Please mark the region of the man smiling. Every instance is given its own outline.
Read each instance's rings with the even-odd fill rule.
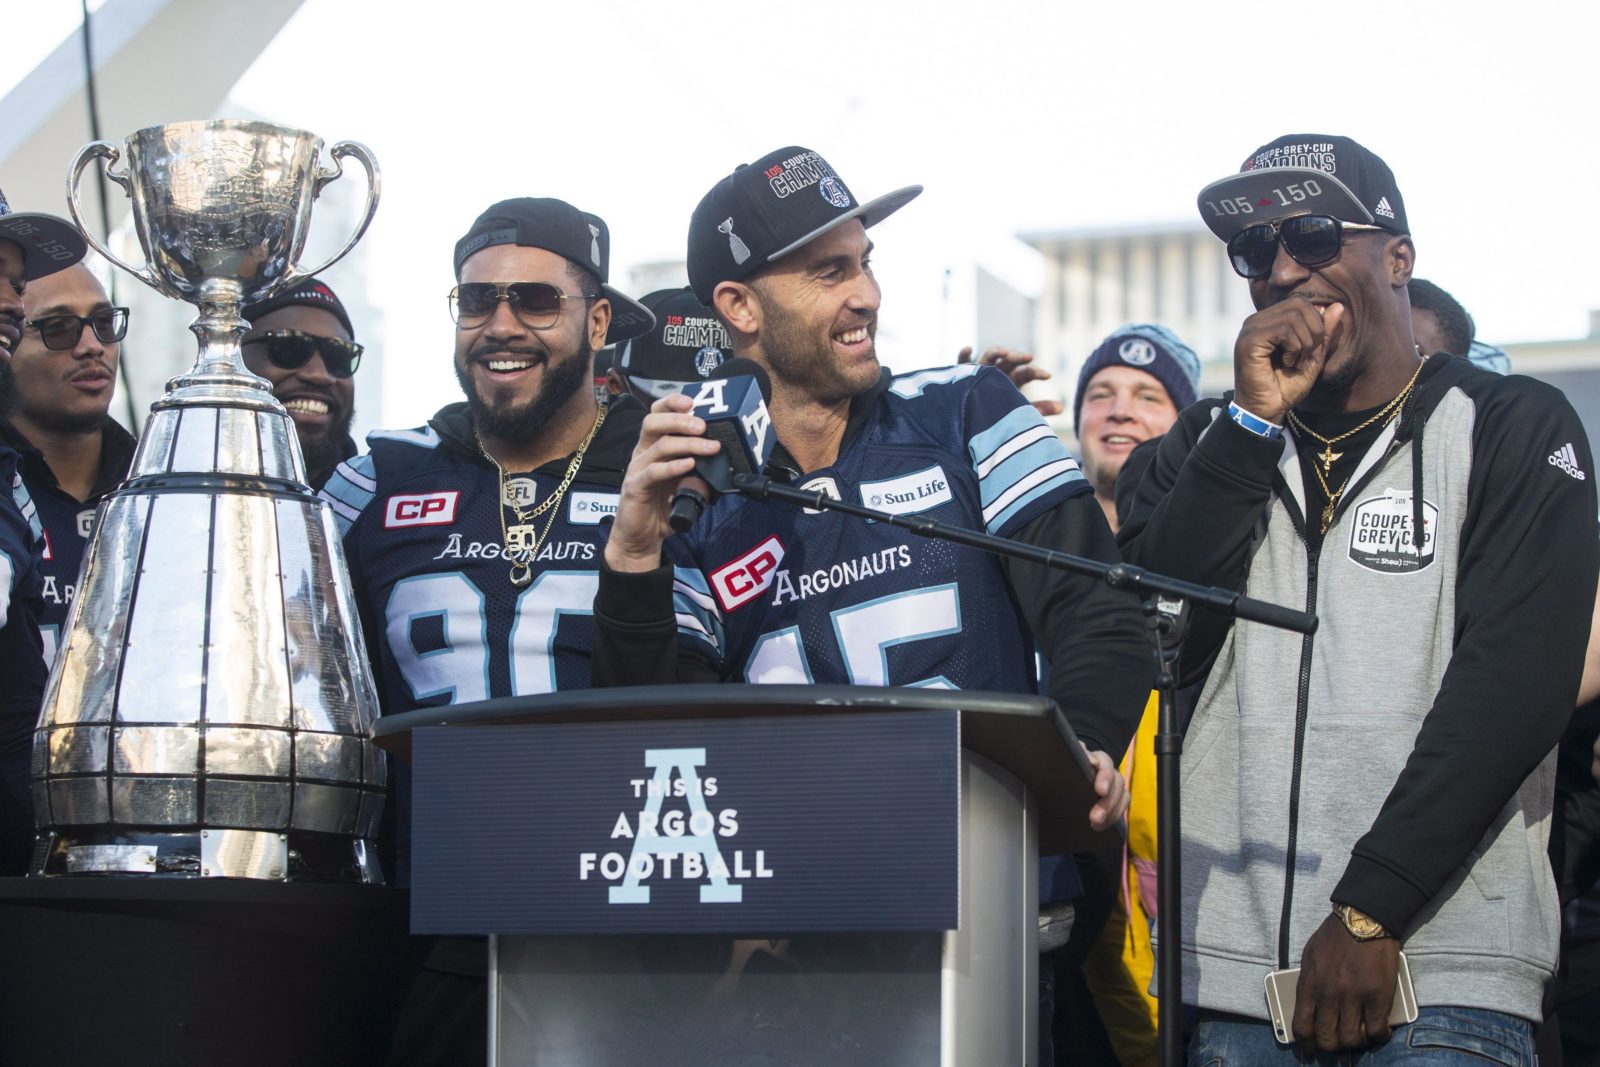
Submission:
[[[354,341],[352,323],[340,300],[324,282],[314,278],[268,300],[244,308],[242,314],[252,325],[241,346],[246,368],[269,381],[278,400],[283,403],[295,425],[311,489],[321,489],[340,461],[355,455],[358,449],[348,433],[354,413],[353,377],[364,348]]]
[[[323,490],[342,531],[353,586],[378,683],[382,714],[589,685],[590,621],[605,517],[614,511],[618,487],[644,411],[631,398],[600,407],[591,383],[595,350],[646,332],[655,321],[651,311],[607,284],[610,234],[603,220],[559,200],[520,198],[499,202],[480,215],[454,248],[457,285],[447,296],[456,327],[454,369],[467,400],[444,406],[424,427],[369,434],[369,453],[341,463]],[[396,1063],[464,1063],[485,1061],[484,945],[451,940],[441,945],[423,971],[392,1053]],[[379,841],[402,882],[408,878],[409,775],[400,765],[390,772],[393,824]]]
[[[1075,425],[1084,471],[1112,530],[1116,529],[1115,487],[1118,475],[1131,451],[1140,443],[1165,434],[1179,413],[1196,399],[1200,370],[1199,357],[1167,328],[1151,324],[1133,324],[1113,332],[1093,352],[1080,371],[1075,410]]]
[[[1151,681],[1138,604],[1091,580],[911,536],[890,525],[724,496],[686,535],[667,543],[669,500],[695,458],[717,451],[681,394],[655,403],[628,469],[596,605],[596,682],[639,683],[677,679],[873,684],[1038,692],[1034,648],[1051,660],[1049,687],[1091,752],[1101,798],[1089,820],[1100,829],[1114,824],[1126,808],[1126,788],[1108,752],[1124,751]],[[1107,560],[1117,559],[1110,532],[1081,472],[1043,420],[999,370],[969,364],[896,376],[880,366],[875,344],[881,293],[871,268],[867,230],[921,193],[914,185],[860,204],[833,168],[815,151],[789,146],[733,171],[704,196],[689,225],[688,274],[696,294],[726,325],[736,353],[763,365],[772,379],[771,424],[779,440],[767,473],[842,498]],[[767,545],[775,564],[753,588],[728,577],[733,561]]]
[[[1282,137],[1253,151],[1239,171],[1201,190],[1198,208],[1248,286],[1256,311],[1240,324],[1231,397],[1190,407],[1164,438],[1138,488],[1120,537],[1132,563],[1319,613],[1318,633],[1305,637],[1196,612],[1183,652],[1185,678],[1210,673],[1186,735],[1182,771],[1183,998],[1203,1012],[1190,1062],[1306,1063],[1306,1052],[1363,1049],[1361,1063],[1534,1063],[1532,1033],[1556,959],[1560,917],[1547,851],[1556,743],[1573,712],[1596,581],[1594,468],[1582,424],[1559,391],[1528,378],[1493,375],[1465,361],[1418,354],[1407,293],[1416,255],[1401,193],[1387,164],[1350,138],[1307,134]],[[1421,1016],[1390,1034],[1404,948]],[[1275,1042],[1265,980],[1295,994],[1277,1029],[1302,1049]]]

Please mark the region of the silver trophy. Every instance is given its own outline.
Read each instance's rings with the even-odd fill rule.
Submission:
[[[239,310],[321,271],[350,251],[371,221],[380,191],[376,162],[362,145],[342,141],[330,155],[359,161],[369,177],[365,218],[337,254],[313,271],[298,268],[315,196],[342,171],[318,167],[322,140],[303,131],[258,122],[218,121],[151,126],[126,139],[127,172],[110,169],[122,153],[106,141],[86,145],[73,162],[66,185],[72,215],[96,251],[165,295],[198,304],[199,360],[153,406],[126,482],[100,504],[80,586],[48,681],[33,754],[33,795],[40,832],[32,873],[381,882],[372,843],[382,811],[386,764],[370,738],[377,702],[333,515],[308,487],[294,425],[267,382],[244,369],[239,344],[248,327]],[[126,265],[88,234],[79,210],[77,187],[84,169],[97,158],[131,199],[146,269]]]

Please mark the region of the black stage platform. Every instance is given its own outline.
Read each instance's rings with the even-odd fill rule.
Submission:
[[[180,880],[121,878],[0,879],[0,1061],[6,1064],[357,1065],[384,1062],[389,1035],[430,940],[408,937],[409,893],[399,888],[207,879]]]

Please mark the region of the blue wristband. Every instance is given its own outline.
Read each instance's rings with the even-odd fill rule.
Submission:
[[[1283,427],[1265,420],[1241,407],[1237,403],[1229,402],[1228,413],[1231,420],[1245,430],[1263,439],[1274,440],[1282,437]]]

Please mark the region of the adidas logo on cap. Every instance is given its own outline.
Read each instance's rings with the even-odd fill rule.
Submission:
[[[1586,473],[1580,468],[1578,457],[1572,444],[1569,442],[1550,455],[1547,459],[1548,463],[1560,469],[1577,480],[1582,481],[1586,480]]]
[[[1380,199],[1375,209],[1376,214],[1387,218],[1394,221],[1395,216],[1394,212],[1388,201],[1386,196],[1380,196]]]

